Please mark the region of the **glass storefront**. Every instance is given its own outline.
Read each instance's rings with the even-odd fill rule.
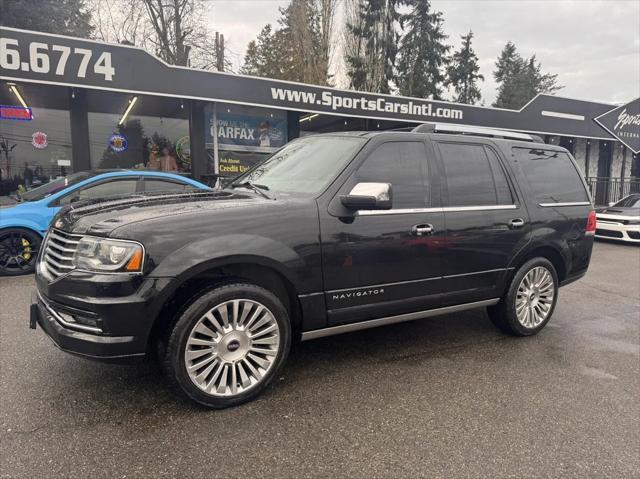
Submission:
[[[187,174],[191,172],[191,162],[189,140],[188,106],[178,100],[144,96],[96,93],[92,92],[89,102],[89,111],[88,116],[91,165],[92,169],[109,169],[113,168],[144,169]],[[108,105],[115,105],[116,112],[106,110]]]
[[[208,169],[210,173],[216,172],[216,159],[218,167],[217,171],[219,175],[230,178],[242,174],[287,143],[287,116],[285,111],[220,103],[208,105],[205,111],[205,141],[207,153],[209,158]]]
[[[68,109],[32,107],[33,119],[29,121],[10,119],[0,120],[0,180],[11,183],[10,187],[15,188],[21,185],[27,188],[38,185],[52,178],[72,172],[71,151],[71,128]],[[65,105],[55,105],[61,107]]]

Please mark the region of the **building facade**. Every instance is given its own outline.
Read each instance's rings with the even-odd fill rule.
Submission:
[[[20,179],[27,167],[45,178],[87,169],[138,168],[176,171],[202,179],[240,174],[293,138],[320,132],[406,128],[426,121],[509,129],[536,134],[546,142],[561,145],[573,153],[598,205],[613,201],[631,191],[637,191],[640,168],[632,123],[626,139],[599,120],[618,107],[614,105],[543,95],[535,97],[519,111],[342,90],[332,88],[170,66],[139,48],[61,36],[0,27],[0,169],[3,179]]]

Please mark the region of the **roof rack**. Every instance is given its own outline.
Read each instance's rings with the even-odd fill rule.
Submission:
[[[497,138],[509,139],[533,142],[536,141],[531,135],[527,134],[492,128],[488,128],[442,123],[424,123],[414,128],[412,132],[429,133],[455,133],[464,135],[479,136]]]

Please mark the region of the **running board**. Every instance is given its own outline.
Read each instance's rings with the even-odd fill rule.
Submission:
[[[500,298],[492,299],[446,307],[411,313],[404,314],[371,320],[348,324],[304,332],[302,333],[301,340],[304,341],[340,334],[347,333],[392,324],[420,319],[477,308],[495,305],[500,301]]]

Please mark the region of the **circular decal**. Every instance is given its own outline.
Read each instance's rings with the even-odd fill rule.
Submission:
[[[176,153],[179,159],[183,161],[190,161],[190,140],[189,136],[184,136],[176,141],[175,147]]]
[[[108,138],[108,145],[111,150],[115,152],[122,152],[127,150],[128,144],[126,137],[120,134],[114,134]]]
[[[32,138],[32,145],[37,149],[42,149],[46,148],[48,144],[47,135],[46,133],[39,131],[37,131],[33,133]]]

